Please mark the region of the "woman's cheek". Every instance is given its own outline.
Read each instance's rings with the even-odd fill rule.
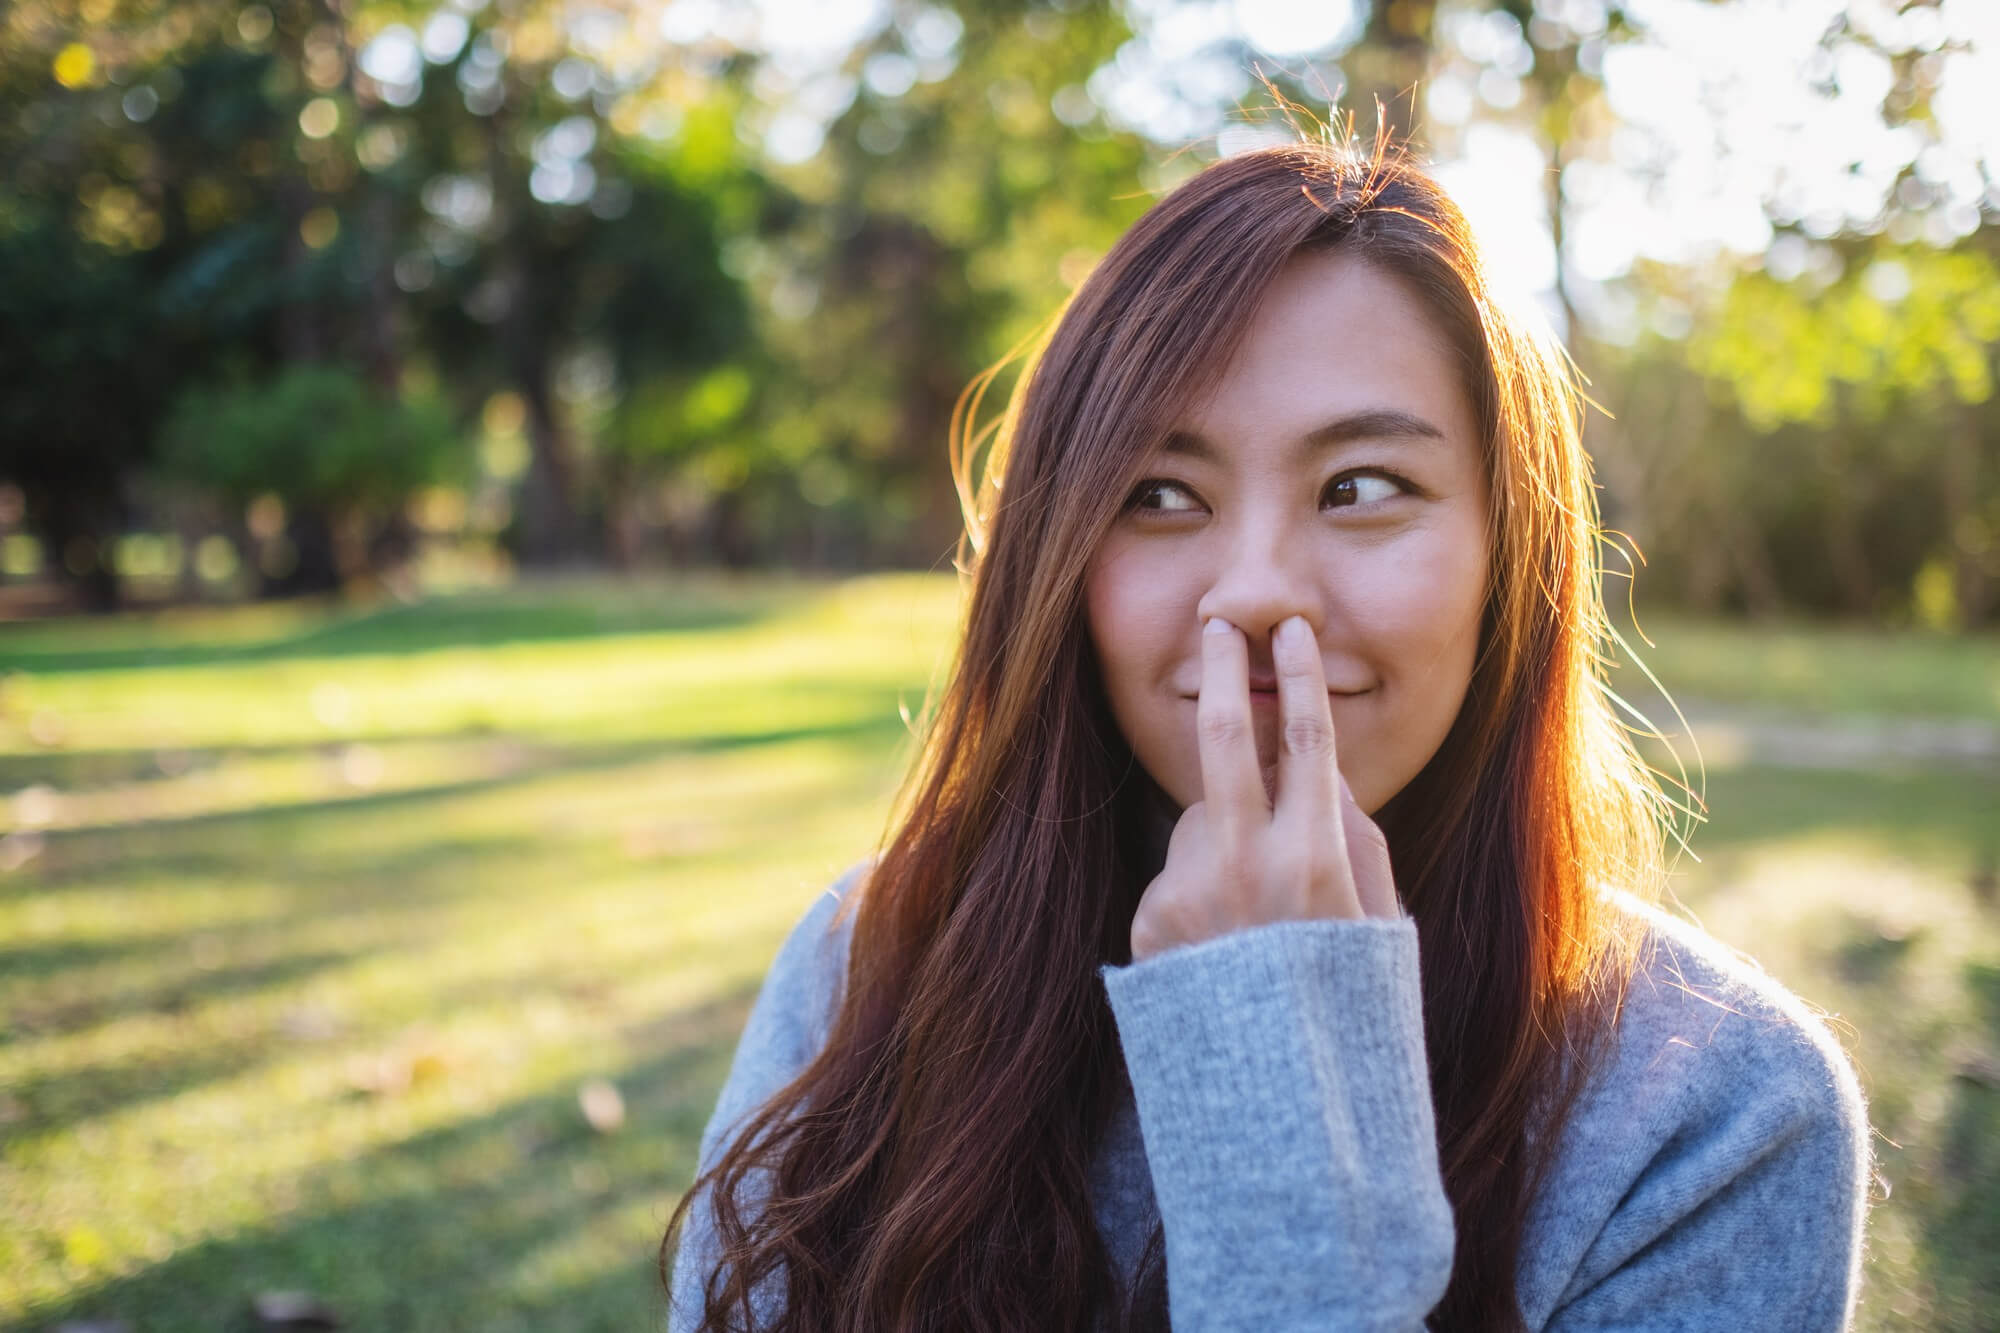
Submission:
[[[1189,577],[1191,561],[1165,559],[1142,543],[1121,549],[1115,545],[1104,551],[1086,586],[1086,603],[1106,695],[1116,724],[1147,773],[1181,806],[1199,798],[1199,762],[1193,727],[1193,705],[1180,699],[1174,687],[1190,646],[1197,643],[1194,626],[1200,590]]]
[[[1424,665],[1454,658],[1465,640],[1476,637],[1484,596],[1484,552],[1478,527],[1460,522],[1412,535],[1420,539],[1385,547],[1355,592],[1358,619],[1374,627],[1373,638],[1396,649],[1394,656],[1409,665]]]
[[[1111,549],[1104,553],[1091,576],[1086,591],[1087,613],[1107,695],[1128,740],[1138,749],[1139,738],[1131,733],[1142,720],[1137,714],[1147,700],[1149,678],[1156,674],[1163,649],[1161,640],[1165,618],[1158,604],[1159,580],[1149,577],[1149,566],[1141,551]]]

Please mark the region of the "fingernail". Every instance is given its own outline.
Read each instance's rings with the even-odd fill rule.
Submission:
[[[1234,632],[1235,628],[1231,623],[1219,617],[1209,617],[1205,623],[1204,632],[1208,634],[1225,634]]]
[[[1301,616],[1294,615],[1281,622],[1279,628],[1280,632],[1296,641],[1301,632],[1310,633],[1310,628]]]

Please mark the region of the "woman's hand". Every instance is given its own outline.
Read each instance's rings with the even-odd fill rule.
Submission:
[[[1334,729],[1319,650],[1310,625],[1294,616],[1275,627],[1272,649],[1278,688],[1280,735],[1274,799],[1267,792],[1256,746],[1245,636],[1226,621],[1210,619],[1203,633],[1203,675],[1196,709],[1203,799],[1186,808],[1173,830],[1164,868],[1144,891],[1131,926],[1133,960],[1257,925],[1286,920],[1400,916],[1384,838],[1376,825],[1360,810],[1338,768]]]

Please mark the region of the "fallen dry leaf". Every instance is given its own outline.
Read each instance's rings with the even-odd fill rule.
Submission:
[[[605,1079],[593,1079],[584,1083],[579,1090],[578,1100],[586,1121],[599,1133],[612,1133],[621,1128],[625,1122],[626,1110],[622,1096],[614,1084]]]
[[[296,1291],[277,1291],[258,1294],[252,1301],[252,1314],[260,1327],[282,1329],[331,1329],[340,1327],[342,1322],[338,1314],[330,1307],[309,1293]]]

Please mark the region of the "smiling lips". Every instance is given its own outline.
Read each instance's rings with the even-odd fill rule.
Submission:
[[[1276,706],[1280,697],[1275,689],[1253,689],[1249,692],[1253,706]],[[1328,690],[1330,698],[1341,698],[1358,697],[1367,691],[1346,691]]]
[[[1253,679],[1248,689],[1253,703],[1274,702],[1278,696],[1275,680],[1267,683]],[[1368,693],[1368,689],[1345,690],[1329,688],[1328,694],[1333,697],[1355,697]],[[1199,700],[1199,691],[1182,695],[1185,700],[1192,702]]]

